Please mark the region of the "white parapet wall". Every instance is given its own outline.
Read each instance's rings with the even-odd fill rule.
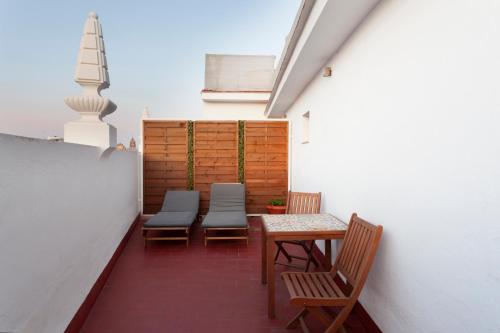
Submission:
[[[212,101],[208,102],[204,100],[202,106],[202,119],[209,120],[242,120],[240,119],[249,120],[268,120],[264,113],[265,111],[266,103],[258,102],[226,102]]]
[[[0,133],[0,301],[0,332],[63,332],[101,273],[138,214],[138,152],[116,151],[112,149],[104,152],[97,147],[25,138]]]

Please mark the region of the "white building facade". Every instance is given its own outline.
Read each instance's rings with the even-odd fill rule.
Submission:
[[[202,102],[202,118],[213,120],[245,120],[266,119],[264,112],[269,99],[274,77],[274,68],[275,56],[249,55],[225,55],[207,54],[205,58],[205,83],[201,94]]]
[[[381,246],[360,301],[383,332],[498,332],[500,328],[500,169],[500,86],[497,79],[500,75],[500,43],[494,42],[500,34],[500,3],[495,1],[422,1],[363,1],[318,0],[304,2],[293,29],[291,38],[279,71],[266,112],[270,118],[286,117],[291,123],[291,190],[323,193],[322,209],[347,221],[353,212],[373,223],[385,226]],[[331,77],[323,77],[325,66],[333,68]]]

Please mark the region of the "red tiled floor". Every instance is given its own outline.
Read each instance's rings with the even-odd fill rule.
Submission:
[[[250,241],[248,246],[242,241],[211,241],[206,249],[203,244],[202,233],[198,224],[192,227],[192,244],[187,248],[183,242],[150,242],[145,250],[139,226],[137,226],[105,285],[83,327],[81,332],[119,333],[132,332],[178,332],[182,333],[197,332],[291,332],[300,330],[285,330],[285,323],[301,309],[289,305],[287,292],[277,273],[276,298],[276,307],[277,319],[271,320],[267,318],[266,301],[266,286],[260,283],[260,218],[250,218]],[[348,332],[366,332],[353,314],[345,325]],[[322,332],[325,328],[311,317],[307,320],[312,332]]]

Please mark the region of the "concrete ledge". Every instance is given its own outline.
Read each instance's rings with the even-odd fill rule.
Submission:
[[[270,96],[270,92],[222,92],[206,91],[202,91],[201,94],[202,100],[206,102],[216,102],[239,103],[267,103]]]

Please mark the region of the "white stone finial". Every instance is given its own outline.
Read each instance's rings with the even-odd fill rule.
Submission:
[[[101,24],[99,23],[97,14],[94,12],[90,12],[84,27],[83,33],[81,39],[80,48],[78,56],[74,79],[78,83],[84,87],[84,94],[89,95],[95,95],[99,94],[100,90],[108,88],[110,84],[103,37]]]
[[[76,82],[84,88],[82,96],[73,96],[65,98],[66,104],[74,110],[78,112],[87,120],[98,118],[100,120],[105,116],[116,110],[116,105],[107,98],[100,96],[100,91],[109,87],[110,84],[101,25],[95,12],[90,12],[85,24],[81,41],[74,78]]]
[[[65,124],[65,141],[100,146],[116,146],[116,128],[106,123],[102,123],[102,118],[116,110],[117,106],[109,99],[100,95],[101,90],[110,86],[102,29],[98,19],[98,15],[93,11],[88,14],[84,27],[80,45],[74,79],[83,89],[82,95],[65,97],[65,103],[74,110],[80,113],[81,117],[78,121]],[[96,134],[91,132],[96,130]]]

